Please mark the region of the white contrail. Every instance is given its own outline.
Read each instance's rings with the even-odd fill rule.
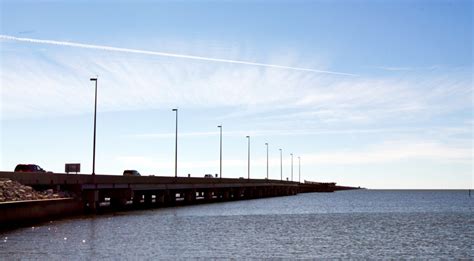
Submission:
[[[107,46],[87,44],[70,42],[63,41],[47,40],[27,38],[23,38],[6,35],[0,35],[0,39],[7,40],[43,44],[57,45],[64,46],[91,49],[110,51],[130,53],[170,57],[189,59],[207,61],[228,63],[249,65],[266,67],[302,71],[306,71],[310,72],[330,74],[350,76],[356,76],[358,75],[347,73],[314,69],[277,65],[244,61],[224,59],[204,57],[200,56],[187,55],[170,53],[151,51],[142,50]]]

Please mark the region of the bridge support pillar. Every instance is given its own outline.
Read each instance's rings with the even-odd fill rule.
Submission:
[[[229,200],[230,196],[230,191],[226,189],[227,190],[222,191],[222,200],[226,201]]]
[[[213,199],[212,195],[213,195],[211,190],[208,190],[204,192],[204,197],[206,201],[211,201]]]
[[[244,192],[245,190],[243,188],[239,188],[238,191],[238,198],[241,199],[239,198],[244,198],[245,197]]]
[[[189,204],[195,201],[196,199],[196,192],[193,188],[192,190],[189,190],[185,192],[185,196],[184,197],[185,203]]]
[[[176,191],[172,191],[168,190],[167,192],[166,190],[164,197],[166,206],[167,205],[175,205],[176,201]]]
[[[148,193],[144,194],[144,201],[145,205],[151,205],[152,203],[152,194]]]
[[[266,190],[266,197],[273,197],[273,188],[271,187],[267,187]]]
[[[99,206],[99,191],[97,190],[87,190],[83,191],[83,199],[85,203],[85,207],[92,212],[96,212]]]
[[[156,195],[155,204],[159,205],[164,204],[165,200],[165,196],[163,192],[158,192]]]
[[[111,198],[110,199],[110,204],[112,208],[117,209],[123,208],[126,204],[126,198],[120,197],[113,197]]]
[[[247,199],[251,199],[253,194],[252,192],[252,188],[248,187],[246,187],[243,192],[243,197]]]
[[[110,204],[112,208],[119,209],[123,208],[131,197],[132,193],[132,191],[128,189],[114,189],[116,190],[109,191],[107,195],[110,197]]]
[[[142,194],[138,192],[134,191],[133,194],[133,199],[132,201],[134,206],[140,205],[142,197]]]

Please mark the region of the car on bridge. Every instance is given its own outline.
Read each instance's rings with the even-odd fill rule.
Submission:
[[[124,176],[141,176],[139,172],[136,170],[124,170],[123,175]]]
[[[14,172],[40,172],[45,173],[46,171],[39,166],[35,164],[19,164],[15,167]]]

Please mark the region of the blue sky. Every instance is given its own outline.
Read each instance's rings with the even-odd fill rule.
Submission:
[[[247,176],[247,135],[251,135],[251,177],[262,178],[266,175],[265,141],[270,144],[270,178],[279,179],[279,148],[283,148],[283,176],[290,176],[290,153],[294,154],[295,180],[297,175],[297,156],[301,157],[302,180],[333,181],[340,184],[377,188],[472,188],[473,127],[473,54],[472,1],[149,1],[121,1],[117,4],[107,1],[1,1],[0,51],[1,109],[1,170],[11,170],[19,163],[36,163],[48,170],[63,172],[65,162],[80,162],[84,174],[92,171],[93,84],[88,78],[99,75],[96,173],[119,174],[125,169],[136,169],[145,175],[174,175],[174,107],[179,107],[179,141],[178,174],[198,176],[219,171],[219,137],[217,125],[223,124],[223,177]]]

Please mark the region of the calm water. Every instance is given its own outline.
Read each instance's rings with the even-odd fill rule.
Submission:
[[[313,193],[294,196],[163,209],[120,213],[109,215],[51,222],[32,228],[26,228],[0,234],[0,259],[51,259],[55,260],[94,259],[141,259],[238,258],[282,258],[286,259],[307,258],[474,258],[474,195],[470,199],[467,191],[348,191],[324,194]]]

